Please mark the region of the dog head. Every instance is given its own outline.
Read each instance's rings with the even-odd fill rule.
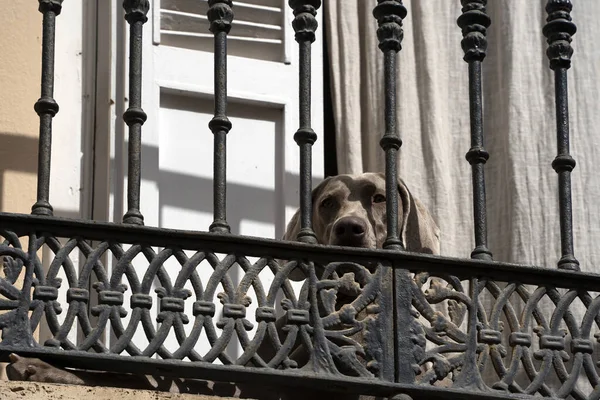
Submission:
[[[324,244],[370,248],[382,248],[387,235],[385,176],[380,173],[366,173],[357,175],[340,175],[327,178],[312,191],[313,216],[312,214],[313,229],[319,243]],[[399,179],[396,194],[399,198],[398,232],[406,250],[415,252],[440,254],[440,232],[438,226],[422,203],[413,197],[403,181]],[[283,239],[295,241],[300,228],[299,211],[297,211],[290,221]]]

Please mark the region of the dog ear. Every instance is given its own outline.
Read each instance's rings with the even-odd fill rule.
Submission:
[[[290,241],[296,241],[298,233],[299,233],[301,228],[300,213],[300,209],[298,209],[293,216],[289,222],[287,226],[286,230],[282,239]],[[311,194],[313,207],[316,198],[321,191],[325,186],[327,182],[331,179],[331,177],[327,177],[313,189]]]
[[[402,218],[399,222],[400,237],[407,251],[433,254],[440,255],[440,230],[436,223],[426,208],[418,199],[414,198],[403,181],[398,178],[398,188],[402,204]]]
[[[300,214],[300,209],[297,209],[287,225],[287,227],[282,239],[289,241],[296,241],[296,238],[300,230],[300,222],[299,218]]]

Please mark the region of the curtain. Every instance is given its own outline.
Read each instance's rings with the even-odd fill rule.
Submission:
[[[555,268],[560,256],[560,236],[558,198],[558,177],[550,165],[556,154],[556,129],[554,105],[554,76],[545,53],[547,44],[542,32],[546,17],[545,0],[495,0],[488,2],[487,11],[492,20],[488,33],[488,52],[483,64],[485,146],[491,156],[485,167],[487,198],[489,247],[496,260]],[[470,146],[467,63],[462,60],[461,32],[455,21],[461,13],[460,0],[404,0],[408,15],[404,22],[403,48],[398,55],[398,128],[403,143],[399,157],[399,173],[415,196],[429,208],[441,229],[443,256],[469,257],[474,246],[471,175],[471,168],[464,156]],[[372,14],[376,0],[325,0],[324,13],[330,63],[331,85],[339,173],[355,173],[385,170],[379,139],[384,134],[383,55],[377,46],[377,24]],[[575,1],[572,17],[579,29],[573,38],[574,56],[569,78],[571,153],[578,163],[572,174],[575,255],[583,271],[600,273],[600,206],[597,201],[600,194],[599,152],[600,134],[600,47],[595,44],[600,34],[600,1]]]

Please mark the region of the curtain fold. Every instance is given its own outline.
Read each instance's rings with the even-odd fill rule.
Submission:
[[[546,19],[545,0],[504,0],[488,2],[487,11],[492,20],[488,33],[488,52],[483,64],[485,146],[491,156],[485,168],[487,197],[489,246],[495,260],[524,263],[554,268],[560,257],[560,232],[556,174],[550,165],[556,154],[556,133],[553,72],[549,69],[546,54],[547,43],[541,31]],[[398,56],[398,128],[403,143],[399,157],[399,173],[414,194],[431,210],[442,232],[442,255],[468,257],[474,246],[471,175],[471,167],[465,159],[470,143],[467,63],[462,60],[461,32],[455,21],[461,13],[460,0],[406,0],[408,15],[404,22],[403,48]],[[376,21],[372,15],[376,0],[326,0],[325,10],[339,173],[355,173],[384,170],[384,158],[378,141],[384,132],[383,57],[377,46]],[[600,190],[598,147],[600,140],[600,48],[594,44],[600,33],[600,26],[595,19],[600,13],[600,1],[574,1],[573,20],[579,29],[573,38],[574,55],[569,77],[571,153],[578,163],[572,174],[575,254],[583,271],[600,272],[600,206],[597,201]]]

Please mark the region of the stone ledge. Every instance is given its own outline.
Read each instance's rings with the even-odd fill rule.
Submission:
[[[92,395],[94,400],[207,400],[221,400],[234,399],[230,397],[221,397],[202,395],[177,394],[145,390],[140,390],[105,387],[96,387],[72,385],[43,383],[20,381],[4,381],[0,383],[0,400],[78,400],[91,399]]]

